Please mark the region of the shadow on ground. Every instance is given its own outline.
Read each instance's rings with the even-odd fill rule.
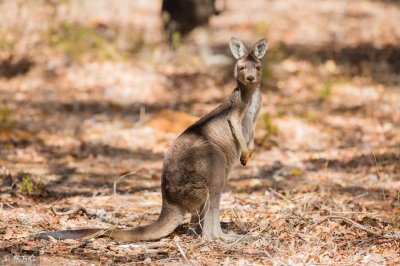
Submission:
[[[279,49],[283,51],[288,57],[293,56],[300,59],[309,61],[314,64],[321,64],[328,60],[332,60],[344,70],[343,72],[354,76],[356,75],[369,76],[375,80],[384,84],[389,83],[400,84],[400,80],[388,77],[388,75],[398,75],[400,72],[400,49],[400,45],[392,45],[388,44],[380,48],[375,47],[372,43],[365,43],[350,47],[340,47],[334,43],[330,43],[323,46],[288,45],[284,44],[280,44]]]

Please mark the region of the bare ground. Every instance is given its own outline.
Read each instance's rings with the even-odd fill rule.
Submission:
[[[400,77],[400,30],[397,22],[400,15],[400,6],[397,1],[250,1],[246,2],[229,0],[227,11],[211,20],[209,38],[213,52],[229,55],[226,44],[230,36],[235,35],[249,43],[266,35],[271,47],[264,64],[263,105],[256,133],[257,150],[247,167],[238,166],[233,172],[223,195],[221,218],[225,229],[248,235],[248,240],[233,243],[211,242],[186,236],[185,231],[189,218],[169,237],[157,242],[118,244],[106,239],[97,239],[80,247],[77,241],[48,241],[29,238],[33,234],[42,231],[93,226],[97,227],[134,226],[156,219],[160,206],[159,180],[163,154],[181,131],[198,117],[213,109],[235,86],[230,65],[207,66],[194,43],[202,38],[201,32],[195,32],[173,53],[162,42],[158,1],[119,1],[110,8],[110,1],[83,2],[70,1],[55,7],[39,2],[26,4],[16,1],[1,1],[3,32],[0,71],[0,171],[1,180],[0,247],[4,262],[33,256],[45,265],[136,263],[162,264],[227,265],[398,265],[400,261]],[[51,32],[51,23],[65,23],[62,38]],[[87,47],[79,35],[94,36],[94,45]],[[69,28],[77,35],[69,36]]]

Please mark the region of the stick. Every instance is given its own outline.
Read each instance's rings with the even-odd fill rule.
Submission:
[[[233,242],[227,245],[226,247],[230,247],[235,245],[242,240],[246,238],[251,234],[256,231],[256,230],[260,228],[260,226],[257,226],[257,227],[251,230],[247,233],[241,236]],[[268,227],[266,228],[262,230],[261,230],[259,234],[261,234],[270,229],[270,227]]]
[[[335,215],[333,216],[328,216],[324,217],[320,220],[311,225],[307,232],[308,233],[314,228],[318,225],[330,219],[335,220],[341,220],[361,230],[366,232],[370,235],[381,238],[396,239],[400,239],[400,234],[394,232],[389,234],[387,233],[379,233],[356,222],[349,218],[341,216]]]
[[[56,211],[54,207],[52,205],[50,208],[53,213],[58,216],[69,215],[77,213],[80,211],[87,213],[87,211],[84,207],[80,206],[79,207],[75,207],[65,212],[60,212]]]
[[[292,202],[283,195],[280,193],[279,193],[271,188],[269,190],[274,194],[276,195],[287,202],[287,203],[291,204]]]
[[[242,229],[246,231],[248,231],[246,227],[245,227],[243,223],[239,217],[239,216],[236,211],[234,207],[232,210],[236,220],[239,224]]]
[[[108,231],[111,229],[103,229],[91,235],[87,236],[83,238],[82,238],[80,243],[74,246],[70,249],[71,254],[72,253],[77,249],[81,247],[83,247],[97,238],[103,235]]]
[[[371,235],[380,237],[384,237],[384,235],[374,231],[354,221],[349,218],[340,216],[331,216],[330,218],[335,220],[342,220],[347,223],[354,226],[355,227],[368,233]]]
[[[330,219],[337,220],[342,220],[347,223],[354,226],[359,229],[365,231],[371,235],[376,236],[383,236],[383,235],[372,230],[354,221],[349,218],[341,216],[328,216],[324,217],[310,226],[306,233],[308,233],[317,226],[322,223]]]
[[[382,184],[382,180],[381,177],[378,163],[374,152],[372,152],[375,164],[375,165],[377,172],[378,179],[380,182],[383,195],[384,199],[385,204],[386,202],[386,198],[385,191]]]
[[[115,196],[117,193],[117,186],[118,182],[122,180],[124,178],[128,176],[133,175],[139,172],[139,170],[135,170],[137,171],[129,172],[127,173],[122,175],[115,181],[113,185],[113,190]]]
[[[177,246],[180,253],[185,260],[191,265],[193,265],[188,259],[184,251],[179,243],[179,237],[174,237],[174,241]]]
[[[307,231],[307,233],[311,233],[309,232],[311,231],[317,226],[322,223],[326,221],[331,217],[329,216],[325,216],[327,217],[324,217],[310,226]]]

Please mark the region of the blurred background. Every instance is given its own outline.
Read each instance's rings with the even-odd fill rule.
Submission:
[[[256,151],[246,168],[238,166],[227,186],[228,195],[260,195],[261,203],[272,197],[269,189],[300,196],[317,191],[319,196],[308,201],[320,202],[322,197],[328,209],[338,206],[333,197],[344,200],[366,194],[369,200],[344,208],[392,212],[388,224],[399,227],[400,147],[400,2],[393,0],[326,0],[322,1],[276,0],[198,0],[183,7],[165,0],[163,13],[161,0],[111,1],[45,0],[41,1],[1,0],[0,5],[0,166],[4,184],[23,194],[62,198],[64,204],[76,202],[101,206],[116,204],[106,200],[95,203],[84,197],[109,195],[116,179],[125,173],[135,173],[119,181],[116,192],[125,196],[123,208],[133,213],[145,206],[150,216],[141,219],[154,219],[159,209],[159,180],[163,155],[173,141],[186,127],[217,106],[234,88],[233,61],[228,48],[229,37],[236,36],[249,46],[261,38],[268,38],[270,47],[263,62],[262,82],[263,104],[256,128]],[[243,223],[250,221],[252,210],[245,209],[241,215]],[[3,196],[2,202],[19,202],[16,198]]]

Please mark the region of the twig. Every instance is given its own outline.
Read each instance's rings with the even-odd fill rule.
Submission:
[[[179,242],[180,242],[179,239],[179,237],[174,237],[174,241],[176,245],[177,246],[180,253],[185,260],[191,265],[193,265],[188,259],[186,255]]]
[[[17,208],[13,206],[9,203],[5,203],[6,205],[12,209],[16,209]]]
[[[73,208],[65,212],[60,212],[56,211],[54,207],[52,205],[50,208],[53,213],[58,216],[69,215],[77,213],[80,211],[85,212],[83,213],[87,213],[87,210],[83,207],[81,206]]]
[[[203,228],[202,222],[204,221],[206,215],[210,209],[210,198],[209,191],[207,187],[205,187],[207,193],[207,197],[202,209],[200,213],[196,210],[197,215],[199,218],[199,220],[197,224],[200,228],[202,233],[204,231]],[[192,223],[189,223],[189,229],[194,229],[192,228],[191,227]],[[196,230],[192,230],[197,236],[198,236]],[[207,207],[207,211],[206,209]]]
[[[359,244],[364,244],[378,239],[378,237],[374,236],[365,238],[361,239],[357,239],[352,241],[350,241],[350,243],[347,241],[344,242],[337,245],[339,246],[336,247],[342,247],[347,245],[356,243]]]
[[[292,204],[292,202],[286,197],[280,193],[276,191],[271,188],[269,190],[274,194],[276,195],[287,202],[288,204]]]
[[[237,239],[233,242],[227,245],[227,247],[230,247],[235,245],[242,240],[254,232],[261,227],[259,226],[261,225],[258,226],[251,230],[247,233],[243,235]],[[262,230],[261,230],[259,234],[261,234],[270,229],[270,227],[268,227],[266,228]]]
[[[361,194],[353,197],[352,200],[358,199],[368,195],[369,194],[368,190],[367,192]]]
[[[337,215],[332,215],[333,211],[330,215],[322,218],[310,226],[306,232],[304,233],[310,233],[315,227],[324,222],[331,219],[334,220],[341,220],[355,227],[368,233],[368,234],[373,236],[377,238],[400,240],[400,232],[379,233],[354,221],[350,218]],[[301,236],[304,237],[306,236]]]
[[[238,214],[239,213],[237,213],[235,208],[233,208],[232,211],[234,215],[236,220],[240,226],[243,230],[248,231],[247,229],[241,220]]]
[[[327,217],[323,217],[323,218],[312,225],[310,227],[308,231],[309,232],[318,225],[330,219],[337,220],[341,220],[349,224],[354,226],[359,229],[365,231],[370,234],[374,236],[382,236],[382,235],[354,221],[349,218],[341,216],[325,216]]]
[[[118,177],[118,178],[113,184],[113,191],[114,195],[117,195],[117,186],[118,182],[119,182],[124,178],[128,176],[134,175],[135,174],[139,172],[141,170],[135,170],[137,171],[129,172]]]
[[[97,238],[103,235],[108,231],[111,229],[103,229],[91,235],[85,237],[81,239],[81,242],[71,248],[70,251],[72,253],[77,249],[81,247],[83,247]]]
[[[394,232],[392,233],[379,233],[354,221],[351,219],[346,217],[335,215],[331,216],[328,216],[324,217],[310,226],[306,233],[308,233],[318,225],[326,221],[331,219],[334,220],[341,220],[359,229],[364,231],[373,236],[381,238],[396,239],[400,239],[400,234]]]
[[[330,214],[353,214],[370,215],[379,215],[379,212],[367,212],[349,211],[329,211]],[[321,214],[321,210],[317,210],[319,211],[313,211],[303,212],[306,214],[313,214],[318,213],[316,214]],[[297,217],[295,218],[299,218],[301,217]]]
[[[354,226],[355,227],[368,233],[371,235],[380,237],[384,237],[384,235],[376,232],[356,222],[349,218],[341,216],[332,216],[328,218],[330,218],[336,220],[342,220],[347,223]]]
[[[230,247],[235,245],[239,242],[245,238],[250,234],[254,232],[254,230],[253,230],[249,232],[248,233],[241,236],[233,242],[227,245],[226,247]]]
[[[140,106],[139,122],[142,123],[143,123],[144,120],[146,115],[146,110],[144,106]]]
[[[383,195],[384,201],[386,204],[386,197],[382,182],[381,175],[380,176],[379,166],[374,152],[372,152],[376,168],[377,172],[378,179],[380,182],[381,187]]]
[[[175,246],[173,245],[168,243],[162,242],[151,242],[153,243],[141,244],[126,244],[118,245],[118,247],[123,248],[142,248],[144,247],[149,250],[163,248],[171,248]]]
[[[326,221],[330,218],[330,216],[326,216],[314,223],[308,228],[307,233],[311,232],[315,227]]]

